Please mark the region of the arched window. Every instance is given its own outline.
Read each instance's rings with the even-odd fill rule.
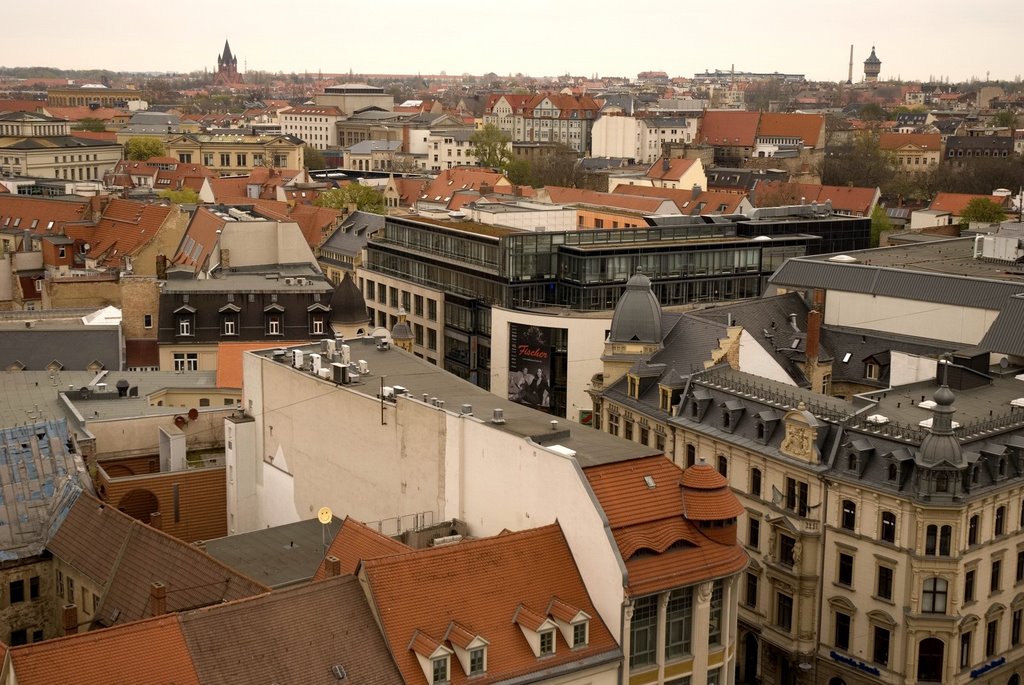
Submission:
[[[856,504],[850,500],[842,500],[841,509],[841,527],[847,530],[853,531],[856,527]]]
[[[892,482],[896,482],[898,475],[898,468],[896,462],[890,462],[888,466],[888,480]],[[1021,510],[1024,511],[1024,509]]]
[[[994,524],[994,535],[999,536],[1003,535],[1005,531],[1005,506],[1001,506],[996,509]]]
[[[968,527],[968,547],[978,543],[979,527],[980,523],[978,514],[970,517]]]
[[[952,530],[951,526],[947,525],[941,527],[939,541],[939,556],[950,556],[951,548],[951,534]]]
[[[933,577],[925,580],[923,585],[922,598],[922,613],[946,613],[946,609],[948,586],[947,581],[941,578]]]
[[[942,682],[944,666],[944,643],[939,639],[932,636],[921,641],[919,645],[918,658],[917,680],[925,682]]]

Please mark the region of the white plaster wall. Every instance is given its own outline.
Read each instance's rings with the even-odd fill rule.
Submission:
[[[456,516],[468,522],[472,535],[495,535],[504,529],[523,530],[559,522],[596,609],[617,640],[622,641],[619,633],[625,569],[611,536],[607,521],[575,458],[560,455],[520,437],[498,430],[478,419],[451,415],[449,419],[449,436],[461,435],[462,470],[456,475],[450,468],[448,493],[458,490],[460,509],[446,508],[446,517]],[[456,504],[455,497],[449,497],[449,503]]]
[[[174,414],[108,419],[89,419],[85,421],[87,430],[95,436],[97,455],[102,458],[123,457],[159,452],[159,432],[162,427],[174,427]],[[233,406],[213,409],[201,408],[196,420],[188,422],[182,430],[185,436],[186,450],[193,450],[217,447],[223,444],[222,421],[234,410]],[[187,411],[183,409],[180,414],[185,415]]]
[[[298,225],[292,222],[253,221],[227,222],[222,230],[222,235],[211,263],[221,262],[219,251],[222,248],[231,250],[231,266],[236,267],[271,264],[284,264],[307,263],[316,264],[316,260]]]
[[[495,213],[486,211],[486,204],[483,209],[475,208],[471,210],[471,220],[490,225],[509,227],[533,231],[540,229],[546,231],[570,231],[576,229],[577,218],[577,209],[563,209],[539,211],[499,212]]]
[[[826,297],[825,324],[855,327],[947,341],[972,346],[980,342],[997,315],[999,311],[940,304],[922,301],[829,290]]]
[[[529,313],[494,307],[492,313],[491,392],[502,397],[507,397],[509,365],[509,324],[513,322],[529,325],[568,329],[567,400],[566,405],[567,419],[575,422],[579,421],[579,410],[592,410],[593,404],[587,392],[594,374],[602,371],[601,355],[604,350],[605,335],[611,326],[612,310],[607,311],[606,316],[574,316],[572,312],[558,315]]]
[[[796,385],[791,377],[764,348],[751,333],[744,329],[741,334],[740,341],[740,371],[756,375],[789,385]]]
[[[936,378],[937,360],[921,356],[892,351],[890,355],[890,386],[896,387]]]
[[[12,257],[9,253],[0,257],[0,301],[11,301],[13,297]]]
[[[261,516],[260,527],[307,518],[323,506],[329,506],[339,517],[348,514],[362,521],[374,521],[426,511],[438,513],[444,444],[444,413],[417,402],[410,409],[397,412],[394,405],[385,405],[383,426],[380,401],[361,392],[374,393],[378,377],[369,376],[359,392],[293,369],[289,366],[247,353],[243,366],[245,370],[246,406],[257,423],[257,458],[266,461],[273,455],[272,466],[263,468],[260,486]],[[352,359],[360,358],[362,351],[355,347]]]
[[[601,116],[593,125],[591,134],[592,156],[597,157],[623,157],[636,159],[641,156],[640,141],[640,127],[635,117],[621,116]]]

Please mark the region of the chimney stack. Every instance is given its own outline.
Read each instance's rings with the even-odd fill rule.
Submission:
[[[326,573],[328,577],[335,577],[341,575],[341,566],[340,559],[333,555],[327,555],[324,562]]]
[[[222,270],[227,270],[231,267],[230,254],[230,248],[221,248],[220,253],[220,264]]]
[[[150,616],[159,616],[167,613],[166,596],[166,587],[163,583],[156,581],[151,584],[149,604],[150,612]]]
[[[817,310],[811,310],[807,316],[806,356],[809,363],[816,364],[819,356],[821,315]]]
[[[669,158],[667,155],[664,155],[662,159],[662,169],[663,173],[668,173],[670,170],[670,166],[671,166]]]
[[[167,276],[167,256],[159,253],[156,257],[156,277],[161,280],[166,280]]]
[[[65,635],[72,635],[78,633],[78,617],[77,606],[73,603],[68,603],[63,606],[62,613],[62,625]]]
[[[162,516],[160,512],[151,512],[149,516],[149,525],[154,528],[158,530],[162,530]]]

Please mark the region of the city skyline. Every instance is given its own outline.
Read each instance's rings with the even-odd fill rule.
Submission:
[[[882,62],[881,79],[1018,80],[1011,22],[992,19],[1011,15],[1016,5],[1010,0],[995,0],[983,15],[965,13],[962,4],[941,0],[929,4],[927,14],[907,17],[882,0],[843,1],[829,4],[798,0],[765,11],[761,2],[693,9],[658,0],[636,12],[608,11],[574,0],[556,4],[525,0],[506,16],[488,15],[446,2],[425,6],[395,6],[390,14],[375,6],[351,5],[315,0],[297,7],[298,20],[290,23],[274,19],[281,6],[257,0],[244,7],[205,6],[203,15],[189,17],[188,31],[161,7],[125,7],[105,0],[90,4],[93,20],[76,13],[53,13],[52,6],[18,5],[7,9],[10,25],[45,29],[12,32],[2,66],[43,66],[68,69],[185,73],[213,69],[226,38],[239,60],[239,71],[381,74],[521,74],[539,77],[567,74],[635,77],[638,72],[656,70],[683,77],[716,70],[805,74],[809,80],[846,81],[851,43],[854,82],[863,79],[863,63],[874,45]],[[92,42],[83,50],[83,22],[86,30],[100,32],[109,39]],[[135,36],[150,49],[125,49]],[[665,26],[679,29],[663,36]]]

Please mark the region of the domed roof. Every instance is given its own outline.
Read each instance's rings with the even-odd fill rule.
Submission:
[[[340,283],[334,290],[330,300],[331,311],[330,322],[345,325],[359,324],[368,322],[369,318],[364,298],[360,290],[353,280],[346,274]]]
[[[611,325],[609,341],[616,342],[662,343],[662,320],[660,304],[651,289],[651,280],[639,271],[628,280],[625,291],[617,303]]]
[[[684,509],[684,518],[695,521],[723,521],[737,518],[746,510],[730,488],[726,479],[705,461],[701,461],[685,469],[681,479],[681,493]]]
[[[963,464],[962,449],[959,440],[954,436],[952,417],[956,410],[952,406],[956,396],[948,386],[943,385],[935,392],[934,399],[936,405],[932,410],[932,423],[929,432],[922,441],[917,453],[916,461],[922,465],[933,465],[945,462],[955,465]]]
[[[406,313],[404,309],[400,307],[399,314],[399,318],[391,330],[391,337],[393,341],[404,341],[413,340],[414,336],[411,327],[406,320]]]

